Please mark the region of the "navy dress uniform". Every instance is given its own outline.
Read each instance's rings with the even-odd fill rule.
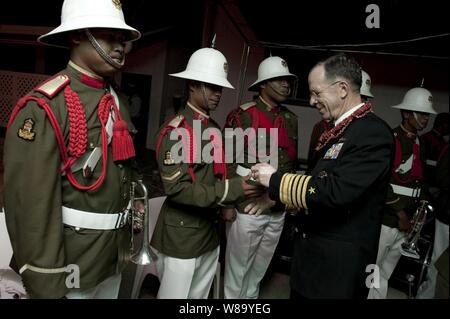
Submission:
[[[295,244],[291,276],[291,289],[308,298],[360,298],[366,293],[366,266],[375,263],[382,209],[386,193],[393,142],[389,127],[371,112],[369,104],[365,104],[344,121],[345,125],[338,125],[329,131],[325,139],[321,139],[320,158],[309,175],[284,174],[277,173],[272,176],[269,189],[272,197],[279,199],[288,206],[301,208],[300,232]]]
[[[370,104],[362,101],[359,91],[361,80],[360,66],[354,59],[342,54],[337,54],[317,63],[311,70],[308,77],[310,96],[310,104],[318,109],[323,119],[333,121],[334,127],[321,135],[315,148],[318,160],[309,174],[282,174],[268,164],[258,164],[252,167],[252,176],[263,185],[269,188],[270,197],[281,202],[289,207],[298,208],[299,227],[294,246],[290,280],[292,299],[361,299],[367,297],[369,275],[366,271],[368,266],[375,264],[383,207],[390,175],[394,141],[391,131],[387,124],[375,115]]]

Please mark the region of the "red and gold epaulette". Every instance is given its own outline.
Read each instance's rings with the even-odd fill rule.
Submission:
[[[240,105],[240,108],[245,111],[256,105],[255,102],[251,101],[253,102],[250,102]]]
[[[180,126],[180,125],[184,120],[184,116],[182,115],[177,115],[166,125],[173,128],[176,128]]]
[[[70,79],[67,75],[63,74],[58,74],[43,83],[38,86],[34,88],[34,91],[38,92],[44,95],[48,98],[51,99],[57,94],[66,86],[70,83]]]

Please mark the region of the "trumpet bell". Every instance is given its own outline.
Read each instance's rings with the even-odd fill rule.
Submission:
[[[148,265],[156,261],[158,257],[154,254],[149,245],[143,245],[139,251],[131,256],[131,261],[136,264],[141,265]]]
[[[131,217],[131,256],[130,260],[134,263],[140,265],[149,265],[157,260],[157,256],[153,252],[150,247],[150,241],[148,228],[149,222],[148,194],[147,189],[141,179],[137,182],[132,182],[130,193],[131,209],[132,210]],[[133,228],[135,224],[140,225],[143,233],[143,240],[140,248],[135,251],[134,246],[134,232]],[[143,201],[144,208],[143,217],[135,207],[135,201]],[[138,186],[144,195],[141,197],[135,197],[135,191]],[[139,215],[139,217],[137,218],[134,217]]]
[[[401,249],[400,251],[403,256],[409,257],[415,259],[420,259],[420,256],[418,252],[418,248],[413,244],[410,244],[404,243],[401,245]]]

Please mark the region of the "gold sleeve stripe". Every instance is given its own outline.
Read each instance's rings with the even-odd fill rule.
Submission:
[[[292,175],[290,178],[288,186],[289,202],[291,205],[295,205],[294,201],[295,197],[295,193],[293,191],[297,176],[298,175]]]
[[[299,187],[299,182],[300,184],[303,176],[301,175],[296,175],[294,178],[293,188],[292,186],[291,191],[292,202],[293,206],[298,207],[299,207],[299,203],[298,199],[296,195],[298,191]]]
[[[282,177],[282,179],[280,185],[279,193],[280,201],[283,203],[288,204],[287,195],[287,182],[286,182],[289,176],[288,175],[290,174],[284,174]]]
[[[296,194],[295,194],[298,205],[295,207],[298,207],[303,208],[304,206],[303,198],[302,193],[305,181],[307,177],[308,176],[302,175],[301,176],[298,188]]]
[[[292,201],[291,190],[293,178],[297,175],[293,174],[291,174],[287,173],[283,175],[280,186],[280,198],[281,202],[285,204],[292,205]]]
[[[306,176],[303,187],[301,194],[302,192],[302,198],[303,206],[302,208],[308,209],[306,201],[306,196],[308,189],[309,182],[311,178],[311,176]]]
[[[288,174],[284,174],[281,181],[280,190],[280,198],[281,202],[291,207],[303,208],[307,209],[306,194],[307,196],[308,187],[311,176],[306,175]]]
[[[40,273],[49,274],[61,273],[66,272],[66,267],[56,268],[44,268],[33,266],[28,264],[24,264],[19,271],[20,275],[21,274],[26,270],[29,269],[29,270]]]

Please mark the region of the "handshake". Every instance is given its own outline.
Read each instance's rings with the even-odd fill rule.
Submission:
[[[251,184],[261,185],[265,187],[269,187],[270,177],[271,179],[272,174],[276,172],[276,169],[269,164],[265,163],[259,163],[255,165],[250,169],[246,168],[242,166],[238,165],[236,171],[237,174],[245,178],[246,177],[248,178],[247,182]]]
[[[254,165],[251,169],[243,167],[239,165],[237,166],[236,173],[244,178],[244,183],[242,184],[247,184],[247,186],[243,185],[244,191],[249,198],[254,196],[254,200],[245,207],[244,211],[250,215],[260,215],[264,211],[274,206],[277,202],[270,200],[267,189],[261,189],[261,186],[268,187],[269,185],[270,178],[276,170],[271,165],[264,163]],[[256,187],[256,191],[252,193],[246,192],[246,189],[252,188]]]

